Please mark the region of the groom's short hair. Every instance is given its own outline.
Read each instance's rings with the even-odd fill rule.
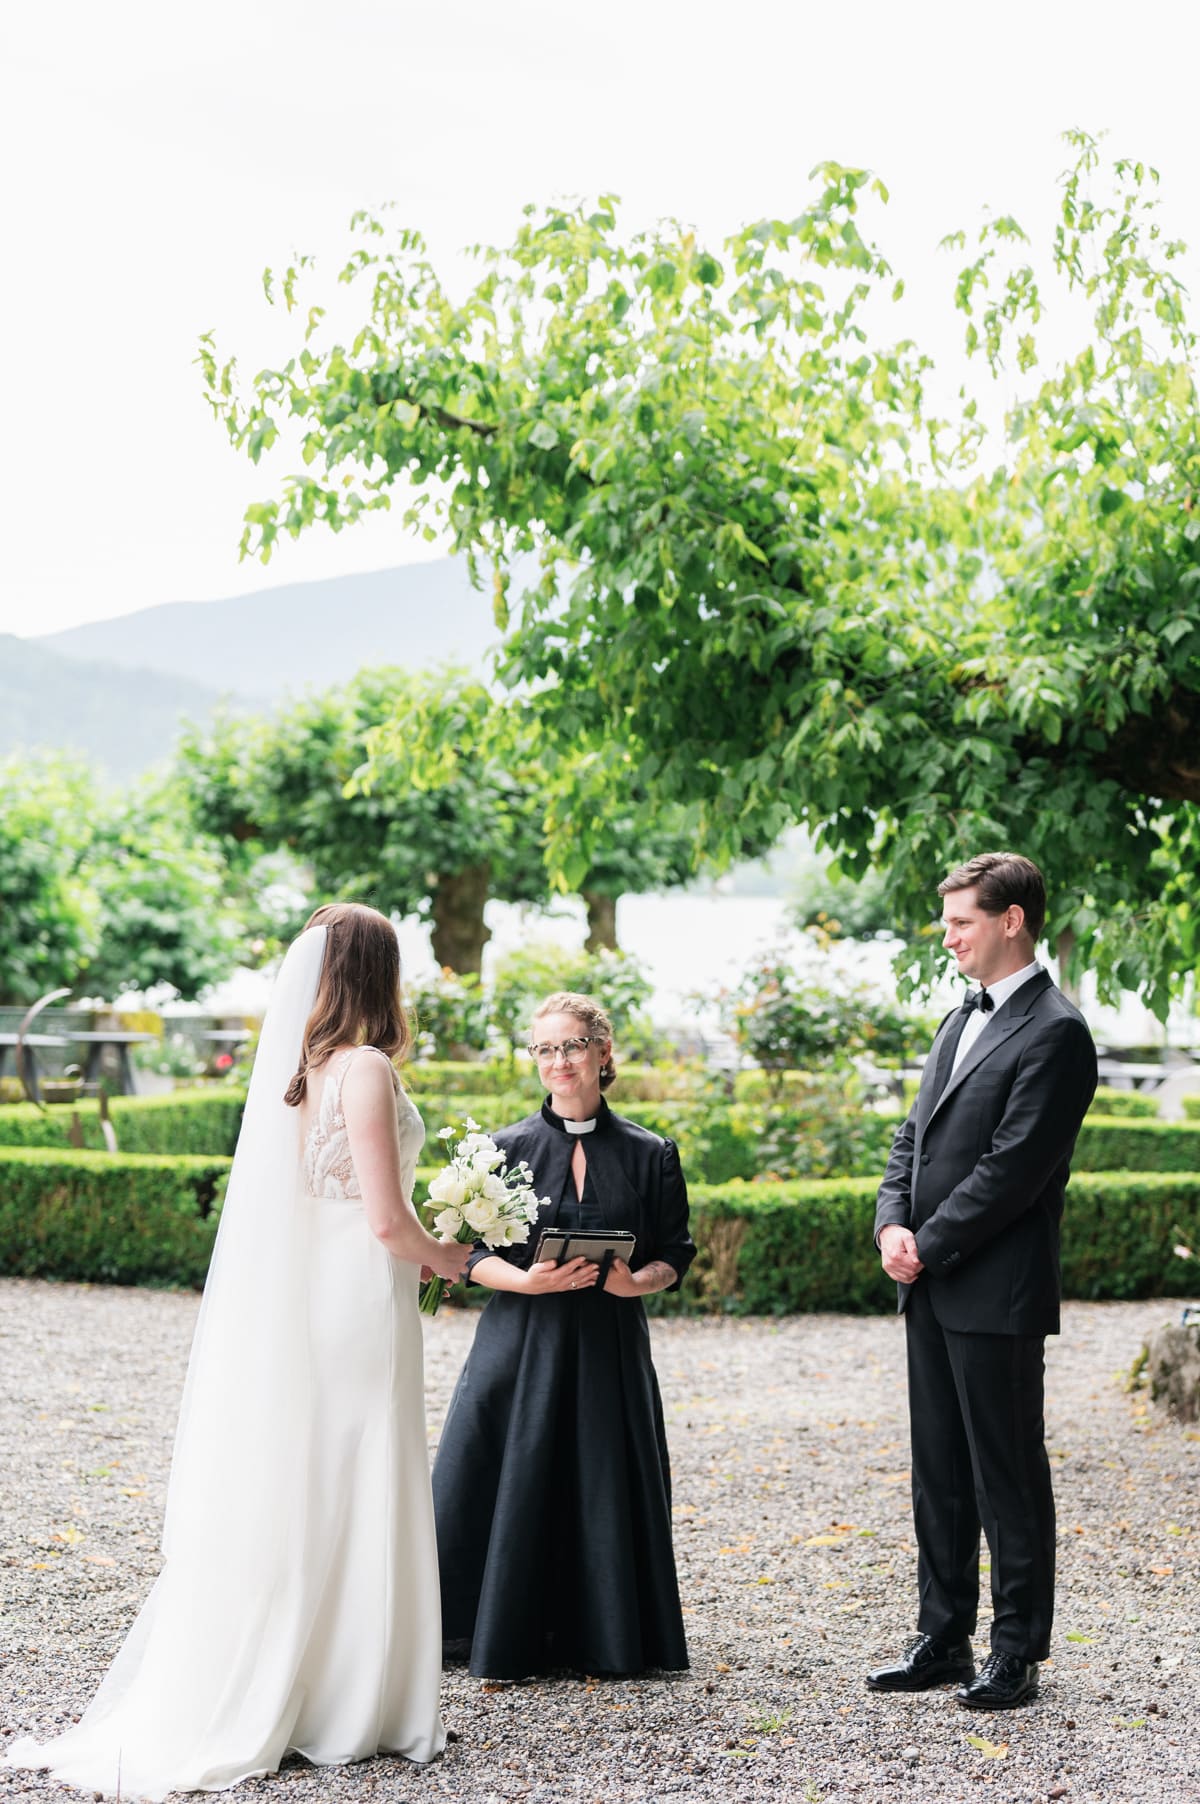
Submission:
[[[1010,906],[1017,905],[1023,909],[1026,928],[1035,942],[1040,938],[1045,923],[1046,895],[1044,878],[1039,868],[1029,859],[1015,852],[981,853],[950,871],[939,885],[937,893],[941,897],[953,892],[971,888],[976,890],[979,907],[989,914],[1001,914]]]

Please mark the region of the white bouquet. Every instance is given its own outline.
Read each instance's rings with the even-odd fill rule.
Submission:
[[[547,1199],[538,1199],[532,1187],[532,1171],[524,1160],[509,1170],[504,1152],[468,1117],[461,1131],[456,1124],[443,1128],[438,1136],[445,1146],[447,1164],[429,1185],[429,1207],[440,1205],[431,1227],[442,1240],[464,1244],[478,1242],[496,1250],[528,1241],[530,1227]],[[443,1280],[435,1276],[422,1287],[419,1307],[424,1314],[436,1314],[444,1293]]]

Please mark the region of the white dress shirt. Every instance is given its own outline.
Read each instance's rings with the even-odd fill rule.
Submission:
[[[986,988],[994,1008],[986,1013],[977,1006],[967,1018],[955,1052],[951,1075],[956,1071],[969,1050],[994,1019],[996,1011],[1024,984],[1043,968],[1035,961]]]

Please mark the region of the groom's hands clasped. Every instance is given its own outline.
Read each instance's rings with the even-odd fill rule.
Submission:
[[[897,1282],[912,1284],[924,1268],[917,1249],[916,1238],[910,1230],[897,1224],[889,1224],[882,1229],[879,1236],[879,1248],[885,1273]]]

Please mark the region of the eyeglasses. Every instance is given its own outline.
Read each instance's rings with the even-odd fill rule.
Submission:
[[[569,1063],[574,1063],[584,1056],[588,1045],[597,1041],[600,1036],[587,1036],[565,1040],[560,1044],[543,1043],[529,1046],[527,1051],[539,1063],[552,1062],[557,1054],[561,1054],[564,1060]]]

